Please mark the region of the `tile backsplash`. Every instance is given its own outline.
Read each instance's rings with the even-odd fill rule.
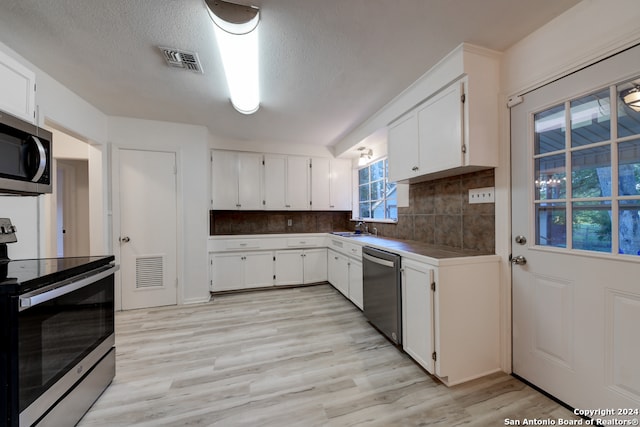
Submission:
[[[410,184],[409,193],[410,202],[409,207],[399,208],[397,223],[371,223],[370,229],[376,228],[379,236],[417,241],[487,254],[495,254],[495,207],[493,203],[481,204],[469,204],[468,197],[469,189],[495,186],[494,170],[486,170],[467,174],[414,184]],[[210,211],[210,235],[261,234],[323,232],[353,230],[356,222],[351,221],[351,211],[330,212],[307,211]]]
[[[495,253],[495,203],[479,204],[469,204],[468,197],[469,189],[495,186],[494,170],[486,170],[478,172],[413,184],[409,188],[409,207],[399,208],[397,224],[373,224],[377,229],[380,236],[419,241],[426,243],[490,254]]]
[[[210,235],[259,234],[327,232],[338,230],[347,230],[354,225],[350,223],[351,211],[242,211],[210,211]]]

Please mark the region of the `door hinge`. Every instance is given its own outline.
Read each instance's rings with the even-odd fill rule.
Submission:
[[[264,205],[266,205],[266,200],[263,200],[262,203]]]
[[[464,103],[465,103],[466,99],[466,94],[463,93],[461,96],[461,102]]]
[[[264,167],[265,163],[265,160],[262,160],[262,164]]]
[[[434,351],[432,354],[432,359],[435,361],[437,361],[437,353]]]
[[[434,293],[436,290],[436,283],[435,281],[431,283],[431,289]]]
[[[274,281],[276,279],[276,275],[274,273],[273,278]]]
[[[462,153],[466,153],[467,151],[466,144],[462,144],[461,149]]]
[[[273,261],[276,261],[276,257],[274,255],[273,257]]]

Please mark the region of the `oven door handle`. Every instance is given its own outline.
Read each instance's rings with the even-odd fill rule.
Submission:
[[[396,264],[392,261],[390,261],[378,258],[365,253],[362,254],[362,255],[364,259],[374,263],[393,268]]]
[[[98,281],[116,272],[119,268],[119,266],[113,266],[98,273],[89,275],[79,280],[71,282],[63,286],[51,287],[47,287],[43,289],[22,295],[19,298],[19,311],[22,311],[64,295],[85,287]]]

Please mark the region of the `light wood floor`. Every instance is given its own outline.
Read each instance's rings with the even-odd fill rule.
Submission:
[[[139,310],[116,313],[117,374],[112,384],[80,422],[79,426],[343,426],[358,425],[381,426],[504,426],[506,418],[521,420],[525,418],[575,418],[569,411],[506,374],[498,374],[450,388],[439,383],[384,338],[366,322],[362,313],[329,285],[225,295],[206,304]]]

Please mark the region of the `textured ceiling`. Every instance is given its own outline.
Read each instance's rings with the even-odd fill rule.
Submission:
[[[4,43],[108,115],[132,117],[204,125],[215,135],[237,139],[274,142],[333,145],[398,94],[462,41],[502,51],[575,4],[579,0],[260,0],[243,2],[261,7],[261,109],[255,114],[247,117],[236,112],[229,103],[212,27],[203,0],[1,0],[0,5],[0,41]],[[204,71],[204,75],[166,67],[158,45],[198,52]]]

